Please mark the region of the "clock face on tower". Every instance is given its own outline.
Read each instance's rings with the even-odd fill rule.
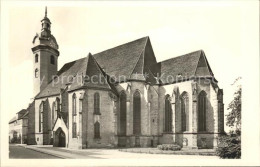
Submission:
[[[56,49],[58,49],[58,46],[55,39],[52,37],[51,36],[49,43],[50,46]]]

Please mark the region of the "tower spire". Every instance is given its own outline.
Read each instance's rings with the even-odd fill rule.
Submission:
[[[47,5],[45,8],[45,17],[47,17]]]

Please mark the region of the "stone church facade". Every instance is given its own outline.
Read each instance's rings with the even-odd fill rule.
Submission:
[[[204,52],[200,50],[160,62],[156,61],[149,36],[94,54],[89,53],[86,57],[65,64],[58,72],[57,68],[59,55],[57,40],[51,33],[51,24],[46,11],[45,16],[42,20],[42,28],[40,33],[33,38],[34,86],[34,101],[29,105],[28,126],[28,144],[49,145],[79,149],[104,147],[152,147],[162,144],[179,144],[183,149],[216,148],[218,144],[217,140],[219,135],[224,132],[223,90],[219,88],[215,79]]]

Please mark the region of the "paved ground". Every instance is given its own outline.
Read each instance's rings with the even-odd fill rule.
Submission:
[[[123,148],[118,150],[125,152],[139,153],[156,154],[166,154],[183,155],[192,155],[209,156],[216,156],[216,153],[214,149],[200,149],[182,150],[177,151],[167,150],[160,150],[156,148]]]
[[[12,159],[58,159],[58,157],[44,153],[35,151],[30,149],[25,148],[21,146],[15,145],[10,145],[9,148],[9,158]]]
[[[218,157],[214,156],[210,156],[190,155],[182,155],[162,154],[152,154],[140,153],[122,152],[117,149],[89,149],[77,150],[65,148],[60,148],[49,146],[22,146],[27,150],[29,149],[44,153],[60,157],[60,158],[73,159],[112,159],[116,158],[118,159],[125,158],[129,159],[136,158],[141,158],[139,159],[146,158],[151,158],[162,159],[166,158],[183,159],[188,159],[186,158],[193,159],[200,159],[204,158],[209,159],[218,159]],[[45,158],[49,158],[47,156],[47,154]],[[20,153],[23,154],[23,152]]]

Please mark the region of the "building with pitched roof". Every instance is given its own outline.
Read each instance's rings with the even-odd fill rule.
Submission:
[[[33,40],[34,45],[32,49],[34,61],[34,101],[30,104],[29,111],[28,144],[49,145],[81,149],[85,148],[108,147],[152,147],[161,144],[179,144],[183,149],[216,148],[218,144],[217,139],[220,134],[224,132],[223,90],[219,88],[211,68],[203,50],[200,50],[160,62],[157,62],[149,37],[144,37],[128,43],[94,54],[89,53],[86,57],[67,63],[58,72],[57,67],[59,54],[57,42],[51,32],[51,23],[47,16],[47,9],[42,24],[41,33],[37,34]]]
[[[14,143],[25,144],[27,143],[27,139],[28,123],[28,111],[25,109],[23,109],[18,112],[17,112],[15,117],[12,118],[9,122],[9,143]]]

